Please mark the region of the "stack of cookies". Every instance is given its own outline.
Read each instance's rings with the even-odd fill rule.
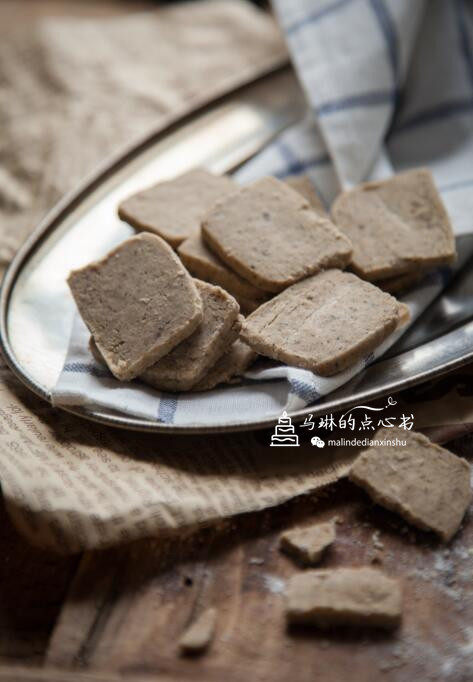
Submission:
[[[455,259],[455,245],[451,226],[428,170],[409,171],[382,183],[364,185],[339,196],[333,207],[331,220],[307,177],[293,177],[284,182],[268,177],[241,188],[228,177],[217,176],[198,168],[127,198],[119,207],[119,215],[139,232],[99,261],[71,273],[68,281],[82,318],[91,332],[91,351],[120,381],[136,378],[165,391],[205,391],[242,374],[259,354],[330,377],[349,367],[371,352],[407,318],[405,309],[389,292],[407,286],[419,273]]]

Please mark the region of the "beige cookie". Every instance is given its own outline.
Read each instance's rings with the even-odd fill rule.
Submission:
[[[202,235],[209,247],[234,271],[260,289],[271,292],[279,292],[291,284],[313,273],[329,267],[343,267],[350,259],[351,243],[330,221],[311,210],[308,202],[299,194],[283,183],[273,178],[265,178],[241,189],[218,202],[202,222]]]
[[[300,562],[307,565],[314,565],[318,563],[326,550],[335,540],[336,535],[335,520],[286,531],[280,535],[280,546],[281,550],[293,556]]]
[[[157,236],[144,234],[132,238],[122,243],[101,260],[74,271],[69,275],[68,282],[80,313],[109,369],[120,380],[132,379],[169,352],[182,341],[191,335],[202,321],[203,314],[201,297],[193,280],[169,245]]]
[[[293,189],[303,196],[309,203],[311,208],[317,213],[325,217],[329,217],[322,201],[318,195],[313,184],[308,175],[294,175],[284,178],[284,181]]]
[[[142,381],[160,390],[175,392],[188,390],[205,377],[207,373],[238,337],[244,317],[238,314],[239,308],[235,299],[219,287],[195,280],[203,303],[203,321],[194,333],[165,356],[138,376]],[[90,348],[97,361],[103,361],[91,339]]]
[[[359,456],[352,467],[349,475],[352,481],[366,490],[375,502],[399,514],[407,521],[422,529],[433,531],[445,541],[449,541],[457,531],[471,499],[470,476],[470,467],[467,461],[458,457],[447,450],[433,443],[421,434],[396,427],[380,429],[373,438],[380,441],[386,441],[390,444],[373,446]],[[406,445],[397,444],[396,439],[400,443],[407,441]]]
[[[337,270],[327,270],[295,284],[271,300],[261,306],[244,321],[241,338],[257,352],[288,364],[306,368],[323,376],[331,376],[351,366],[375,349],[404,320],[405,310],[393,297],[371,284],[360,279],[354,274]]]
[[[222,287],[236,298],[245,302],[242,309],[250,307],[252,303],[257,304],[267,299],[267,293],[251,284],[235,273],[212,252],[206,245],[199,234],[195,234],[184,241],[178,248],[178,253],[187,268],[194,276]]]
[[[120,218],[127,222],[136,229],[152,232],[162,237],[175,248],[188,237],[199,232],[202,218],[218,199],[234,191],[238,186],[228,177],[215,175],[204,169],[197,168],[166,182],[161,182],[124,200],[119,206],[118,211]]]
[[[367,626],[386,628],[396,627],[400,623],[402,610],[402,600],[400,582],[385,575],[381,571],[368,567],[352,568],[322,569],[305,571],[295,575],[289,580],[286,592],[286,614],[289,622],[296,624],[309,624],[324,628],[338,625]]]
[[[182,635],[179,641],[179,647],[182,653],[189,654],[195,654],[200,653],[207,649],[211,643],[215,633],[217,614],[216,608],[208,608],[188,627]]]
[[[423,270],[418,270],[420,271],[408,273],[390,278],[376,281],[376,285],[384,291],[393,294],[401,294],[409,290],[424,278],[427,271]]]
[[[200,381],[191,388],[193,392],[210,390],[221,384],[228,383],[234,378],[243,375],[244,373],[256,359],[257,354],[242,341],[237,339],[228,351],[223,355]]]
[[[235,317],[235,310],[238,310],[238,305],[234,299],[220,289],[228,298],[232,300],[232,304],[220,305],[220,311],[214,294],[202,294],[204,301],[204,321],[189,339],[180,344],[176,349],[146,370],[140,377],[142,381],[160,390],[174,391],[187,391],[191,389],[203,379],[211,368],[238,337],[243,319],[242,315]]]
[[[332,205],[332,216],[335,223],[349,238],[353,245],[351,266],[356,273],[368,280],[377,280],[453,262],[456,256],[455,242],[451,224],[430,172],[425,169],[416,169],[399,174],[388,180],[364,184],[339,196]]]

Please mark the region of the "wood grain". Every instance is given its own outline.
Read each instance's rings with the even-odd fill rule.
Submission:
[[[430,535],[409,529],[397,517],[371,505],[367,497],[346,481],[326,491],[319,499],[303,498],[268,513],[247,515],[217,532],[209,530],[171,545],[150,541],[112,552],[85,556],[54,632],[47,657],[48,665],[127,674],[165,674],[177,680],[191,678],[210,680],[284,680],[337,682],[348,677],[353,682],[382,679],[398,682],[435,679],[452,680],[468,680],[473,676],[473,663],[469,647],[473,647],[473,594],[471,589],[473,525],[468,523],[447,550]],[[280,528],[331,518],[334,514],[339,517],[337,542],[323,562],[323,566],[349,566],[377,562],[387,573],[402,577],[404,589],[404,617],[401,629],[393,634],[339,629],[326,633],[304,628],[288,630],[284,619],[283,582],[299,568],[277,549]],[[208,654],[189,660],[178,655],[177,639],[194,616],[209,605],[218,607],[217,636]],[[98,596],[96,587],[100,581],[103,586]]]
[[[122,676],[104,673],[96,673],[92,672],[80,673],[76,671],[72,671],[49,668],[10,666],[0,667],[0,682],[123,682],[127,679]],[[135,682],[145,682],[156,681],[156,677],[144,676],[134,676],[131,678]],[[166,676],[160,676],[159,682],[173,682],[173,678]]]
[[[15,661],[22,661],[29,664],[41,661],[52,629],[58,615],[70,581],[78,565],[78,557],[59,557],[32,547],[14,530],[1,503],[0,505],[0,662]]]

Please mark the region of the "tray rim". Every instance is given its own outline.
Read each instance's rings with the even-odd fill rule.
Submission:
[[[82,181],[76,189],[66,194],[46,215],[20,248],[5,271],[1,284],[0,295],[0,349],[8,367],[21,382],[36,395],[52,405],[51,393],[33,379],[17,360],[8,337],[8,318],[9,304],[14,287],[23,267],[62,220],[105,181],[148,148],[194,119],[211,111],[214,107],[221,105],[255,85],[261,83],[275,75],[294,72],[288,60],[285,58],[272,63],[251,80],[240,80],[239,84],[205,100],[200,106],[186,108],[178,118],[155,128],[107,159]],[[134,431],[185,435],[249,431],[272,427],[277,421],[277,416],[254,421],[244,421],[223,425],[179,425],[162,423],[84,408],[85,407],[56,406],[67,412],[100,424]],[[361,400],[373,400],[393,392],[398,392],[424,381],[438,377],[473,361],[473,347],[471,352],[417,375],[371,390],[356,394],[356,398],[329,399],[318,404],[290,411],[290,417],[297,422],[310,414],[319,415],[351,407]],[[473,326],[473,321],[461,327]],[[412,351],[407,351],[398,358]]]

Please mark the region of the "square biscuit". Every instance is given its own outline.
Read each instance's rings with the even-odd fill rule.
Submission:
[[[409,290],[422,280],[428,271],[420,269],[416,271],[406,273],[389,278],[376,281],[376,285],[383,290],[389,293],[398,295],[404,293]]]
[[[119,217],[137,230],[149,231],[160,236],[175,248],[188,237],[200,231],[200,222],[206,213],[219,198],[236,190],[237,186],[229,177],[215,175],[202,168],[197,168],[168,181],[162,182],[135,194],[120,203],[118,210]]]
[[[231,194],[217,203],[202,222],[202,235],[208,246],[234,271],[257,287],[269,292],[278,292],[297,281],[311,274],[330,267],[345,267],[351,256],[351,243],[330,221],[311,210],[308,202],[299,194],[283,183],[273,178],[264,178]]]
[[[323,628],[343,625],[391,628],[398,626],[401,620],[402,610],[402,595],[399,581],[387,576],[380,571],[370,567],[307,570],[295,575],[289,580],[286,592],[286,615],[289,623],[314,625]]]
[[[253,312],[258,306],[268,298],[267,293],[251,284],[233,271],[207,247],[200,234],[196,233],[181,243],[177,250],[181,259],[191,274],[200,279],[223,287],[239,301],[241,309],[245,313]],[[312,209],[327,218],[325,209],[315,190],[313,183],[307,175],[295,175],[285,178],[284,182],[304,197],[309,203]]]
[[[328,214],[321,199],[320,198],[317,193],[313,183],[308,175],[302,174],[304,175],[293,175],[284,178],[284,182],[288,184],[293,189],[303,196],[309,202],[311,209],[324,217],[328,217]]]
[[[178,248],[178,254],[184,264],[192,275],[203,280],[222,287],[237,299],[242,299],[254,302],[262,302],[267,299],[267,293],[251,284],[235,273],[210,250],[202,239],[200,234],[195,234],[184,241]]]
[[[308,369],[322,376],[331,376],[351,366],[373,350],[404,321],[405,309],[389,294],[351,273],[334,269],[322,272],[293,285],[280,294],[261,306],[244,321],[241,338],[258,353],[286,363]]]
[[[373,439],[391,444],[371,446],[355,460],[349,474],[350,479],[365,490],[376,503],[398,514],[418,528],[432,531],[445,541],[449,541],[457,531],[471,500],[470,469],[468,462],[432,442],[422,434],[396,427],[379,429]],[[396,444],[396,440],[400,442],[407,441],[405,446]]]
[[[223,355],[200,381],[191,388],[193,392],[210,390],[223,383],[230,383],[231,379],[243,375],[244,373],[256,359],[257,355],[252,349],[239,339],[237,339],[226,353]]]
[[[132,238],[122,243],[102,259],[70,273],[68,283],[80,313],[109,369],[120,380],[132,379],[169,352],[184,339],[191,335],[202,321],[203,315],[202,301],[195,283],[169,245],[157,236],[144,234]]]
[[[218,287],[196,280],[196,284],[203,302],[203,321],[194,333],[160,360],[144,371],[138,378],[157,389],[173,392],[189,390],[207,376],[207,374],[238,337],[244,317],[238,314],[239,308],[235,299]],[[96,360],[104,365],[104,361],[91,336],[89,347]]]
[[[453,262],[457,254],[452,227],[445,208],[435,186],[431,173],[426,169],[415,169],[397,175],[385,181],[366,183],[352,190],[343,193],[335,200],[331,211],[334,222],[349,238],[353,245],[351,268],[363,278],[374,281]]]
[[[203,304],[203,322],[192,335],[157,363],[148,368],[140,377],[142,381],[160,390],[175,391],[186,391],[190,389],[203,378],[210,369],[228,349],[238,337],[242,324],[243,318],[239,313],[239,306],[235,299],[221,288],[207,283],[196,280],[197,287],[201,296]]]

